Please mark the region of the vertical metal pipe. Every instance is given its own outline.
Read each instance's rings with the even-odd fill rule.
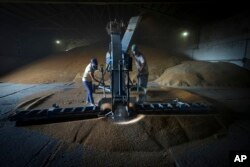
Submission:
[[[130,99],[130,89],[129,91],[130,87],[129,82],[130,80],[129,71],[127,68],[127,102],[129,107]]]
[[[123,85],[122,80],[122,64],[120,59],[119,62],[118,68],[119,74],[119,96],[123,95],[122,94],[122,89]]]

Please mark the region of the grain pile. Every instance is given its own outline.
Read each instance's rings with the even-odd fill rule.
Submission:
[[[229,125],[230,119],[228,116],[228,111],[209,100],[203,98],[197,95],[180,89],[169,88],[167,89],[156,89],[149,90],[148,95],[152,99],[160,97],[163,101],[167,101],[170,99],[178,98],[184,101],[195,102],[214,103],[220,113],[215,117],[214,115],[188,116],[143,116],[136,122],[128,124],[117,124],[104,118],[99,119],[85,120],[67,122],[42,125],[27,126],[27,129],[45,134],[51,137],[73,143],[77,143],[98,150],[114,152],[157,152],[168,149],[174,146],[183,144],[192,141],[201,140],[219,132]],[[82,99],[84,98],[80,88],[56,93],[51,97],[35,108],[35,109],[42,108],[47,108],[56,102],[61,107],[79,106],[83,105]],[[94,96],[97,98],[98,94]]]
[[[29,83],[43,83],[66,82],[72,82],[70,81],[80,82],[82,74],[87,64],[89,63],[90,59],[94,57],[98,59],[100,65],[105,63],[105,57],[107,50],[104,42],[93,45],[86,47],[82,47],[66,52],[59,53],[55,55],[52,55],[36,62],[35,62],[1,78],[0,79],[1,82]],[[181,56],[177,56],[168,53],[164,50],[143,45],[139,45],[140,50],[146,57],[148,62],[150,75],[149,80],[151,81],[159,77],[163,73],[165,69],[181,63],[183,60],[187,60],[188,58]],[[133,63],[134,70],[131,74],[131,80],[135,79],[135,66]],[[100,78],[100,72],[98,76]]]
[[[199,86],[230,87],[250,87],[250,73],[249,71],[238,66],[230,63],[218,62],[220,63],[214,63],[198,61],[187,61],[175,66],[167,69],[164,72],[156,81],[158,84],[166,86]]]

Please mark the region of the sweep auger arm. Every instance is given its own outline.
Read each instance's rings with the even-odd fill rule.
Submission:
[[[111,118],[109,113],[112,113],[112,119],[120,118],[119,116],[114,114],[110,109],[103,110],[97,106],[85,106],[87,107],[63,108],[39,109],[19,111],[8,117],[12,121],[16,121],[16,126],[20,126],[38,124],[44,124],[62,122],[78,120],[90,119],[97,118]],[[140,104],[134,103],[133,107],[129,108],[129,117],[122,120],[130,119],[128,118],[138,114],[149,115],[207,115],[216,114],[216,109],[212,106],[201,103],[186,103],[179,101],[174,100],[170,103],[150,103]]]

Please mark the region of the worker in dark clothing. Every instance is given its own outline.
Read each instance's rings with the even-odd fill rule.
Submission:
[[[148,79],[148,75],[149,75],[147,62],[144,56],[141,52],[139,52],[138,48],[134,43],[131,48],[132,54],[135,60],[135,62],[137,70],[137,74],[138,84],[140,87],[147,88]]]
[[[142,102],[146,101],[146,96],[148,80],[148,75],[149,75],[147,62],[144,56],[141,52],[139,52],[138,48],[134,43],[131,48],[132,54],[134,58],[137,70],[137,75],[138,85],[137,90],[138,92],[140,87],[141,88],[144,90],[141,92],[139,92],[139,94],[137,102],[140,103],[144,103]]]

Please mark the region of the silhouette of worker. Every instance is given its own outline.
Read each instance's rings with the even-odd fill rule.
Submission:
[[[131,48],[132,54],[134,58],[137,70],[137,74],[138,84],[140,87],[147,88],[148,80],[148,75],[149,75],[147,62],[144,56],[141,52],[139,52],[137,45],[133,44]]]

